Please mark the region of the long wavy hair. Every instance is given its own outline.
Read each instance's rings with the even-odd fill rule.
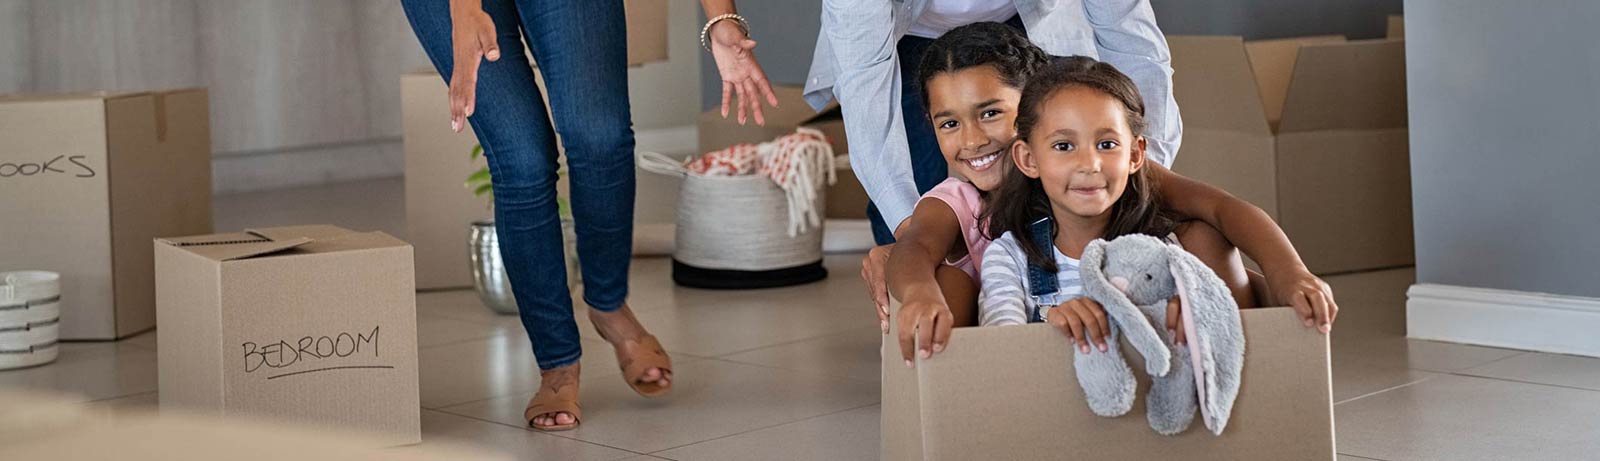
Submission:
[[[1137,135],[1145,131],[1144,105],[1134,82],[1112,65],[1082,56],[1074,56],[1055,59],[1032,75],[1024,88],[1015,121],[1018,141],[1027,142],[1040,117],[1043,103],[1060,90],[1076,87],[1089,88],[1109,95],[1124,106],[1129,128]],[[1057,269],[1050,248],[1041,248],[1031,237],[1031,225],[1042,218],[1052,217],[1052,207],[1040,180],[1027,176],[1013,166],[1006,173],[984,208],[981,218],[987,221],[986,237],[993,239],[1007,232],[1012,232],[1031,263],[1053,271]],[[1157,199],[1157,185],[1150,176],[1147,167],[1130,174],[1127,186],[1109,211],[1111,218],[1102,238],[1109,239],[1128,234],[1141,233],[1163,238],[1175,228],[1176,222],[1170,214],[1161,208]],[[1053,228],[1052,237],[1059,231]]]

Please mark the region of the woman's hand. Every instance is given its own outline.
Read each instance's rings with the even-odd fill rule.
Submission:
[[[1073,341],[1077,342],[1080,352],[1087,354],[1091,352],[1091,342],[1102,352],[1109,350],[1104,339],[1110,336],[1110,326],[1103,308],[1098,302],[1088,298],[1076,298],[1048,310],[1046,317],[1046,322],[1058,328]]]
[[[752,113],[756,124],[764,126],[764,117],[760,101],[762,95],[772,107],[778,107],[778,101],[763,70],[752,52],[758,43],[748,37],[736,23],[725,20],[713,25],[709,35],[710,47],[722,81],[722,95],[721,116],[728,117],[733,99],[733,94],[737,94],[737,120],[742,126],[746,121],[747,108]]]
[[[866,283],[869,296],[875,305],[880,323],[880,331],[885,335],[889,332],[888,289],[885,280],[885,270],[893,244],[873,247],[862,261],[861,277]]]
[[[935,353],[942,352],[947,344],[952,329],[954,318],[941,293],[936,290],[929,296],[909,296],[898,311],[898,337],[903,357],[908,368],[913,366],[913,350],[924,359],[931,357]]]
[[[1303,268],[1296,270],[1264,273],[1264,277],[1277,305],[1288,304],[1297,310],[1305,327],[1315,327],[1324,334],[1329,333],[1338,313],[1338,308],[1329,285]]]
[[[496,39],[496,29],[491,18],[482,8],[480,0],[451,0],[450,5],[452,25],[453,68],[449,91],[452,130],[459,133],[466,126],[466,119],[475,112],[475,91],[480,60],[498,61],[500,54]]]

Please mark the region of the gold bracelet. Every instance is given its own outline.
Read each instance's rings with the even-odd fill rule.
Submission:
[[[749,30],[748,23],[745,18],[737,14],[730,13],[717,16],[708,21],[703,28],[700,35],[700,41],[704,49],[709,52],[711,51],[709,44],[709,30],[717,23],[723,20],[733,20],[748,38],[749,36]]]

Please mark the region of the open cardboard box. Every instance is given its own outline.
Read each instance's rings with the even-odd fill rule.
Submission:
[[[163,329],[157,340],[161,407],[222,416],[246,416],[373,433],[372,442],[384,446],[418,443],[420,437],[416,312],[412,246],[381,232],[356,232],[334,226],[315,225],[257,229],[239,233],[165,238],[154,240],[157,311]]]
[[[1204,36],[1168,36],[1174,70],[1174,92],[1185,121],[1184,143],[1172,169],[1176,172],[1219,187],[1262,208],[1280,224],[1312,272],[1324,274],[1410,265],[1414,258],[1403,40],[1346,41],[1341,35],[1246,42],[1238,37]]]
[[[1197,416],[1187,432],[1170,437],[1157,434],[1148,426],[1144,405],[1150,379],[1142,374],[1143,360],[1128,346],[1122,348],[1140,382],[1134,409],[1119,418],[1095,416],[1087,407],[1072,364],[1073,355],[1064,336],[1050,325],[955,328],[946,350],[930,359],[917,359],[915,368],[905,367],[893,329],[882,344],[882,384],[881,459],[1073,459],[1091,455],[1095,459],[1333,460],[1335,449],[1328,337],[1303,327],[1290,307],[1243,309],[1247,349],[1243,380],[1228,426],[1221,436],[1213,436]]]

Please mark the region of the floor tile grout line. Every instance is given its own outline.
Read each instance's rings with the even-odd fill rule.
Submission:
[[[153,391],[148,391],[129,394],[111,397],[100,398],[81,402],[86,404],[126,398],[137,397],[152,394],[157,394],[159,390],[151,390]]]
[[[1422,379],[1386,388],[1335,402],[1334,405],[1339,405],[1383,393],[1415,385],[1438,377],[1436,376],[1430,376]],[[1433,374],[1446,375],[1445,373],[1435,373]]]
[[[456,345],[476,341],[486,340],[503,336],[503,333],[496,333],[488,336],[471,338],[459,339],[437,344],[432,344],[425,346],[419,346],[418,349],[419,353],[424,350]]]
[[[780,367],[771,365],[745,362],[723,358],[709,358],[705,360],[714,360],[726,363],[753,366],[775,370],[807,374],[817,376],[854,381],[862,383],[866,383],[877,384],[882,381],[843,375],[838,375],[810,370]]]
[[[645,455],[656,456],[660,453],[690,446],[724,439],[763,430],[812,420],[851,411],[858,410],[874,406],[881,405],[881,401],[875,403],[848,408],[791,421],[784,422],[756,428],[744,431],[694,442],[682,445],[671,447],[647,453]],[[664,455],[659,457],[667,458]]]
[[[1565,385],[1545,383],[1498,377],[1476,375],[1461,373],[1448,373],[1452,376],[1470,378],[1474,378],[1498,381],[1549,387],[1592,392],[1600,392],[1600,389],[1587,388]]]
[[[848,334],[849,330],[840,331],[807,337],[783,342],[725,353],[705,358],[713,358],[720,359],[729,356],[752,352],[777,347],[791,345],[803,342]],[[863,329],[867,327],[852,327],[850,329]]]
[[[1523,351],[1518,351],[1518,353],[1509,355],[1504,357],[1480,364],[1452,371],[1450,372],[1452,373],[1469,371],[1475,369],[1480,368],[1507,360],[1532,354],[1537,352]]]
[[[611,449],[622,451],[636,455],[618,459],[624,459],[650,454],[637,451],[576,438],[564,435],[559,432],[554,432],[540,431],[529,427],[512,425],[497,421],[486,419],[480,417],[453,412],[441,409],[427,409],[429,410],[478,421],[491,424],[518,429],[531,433],[541,435],[545,435]]]

